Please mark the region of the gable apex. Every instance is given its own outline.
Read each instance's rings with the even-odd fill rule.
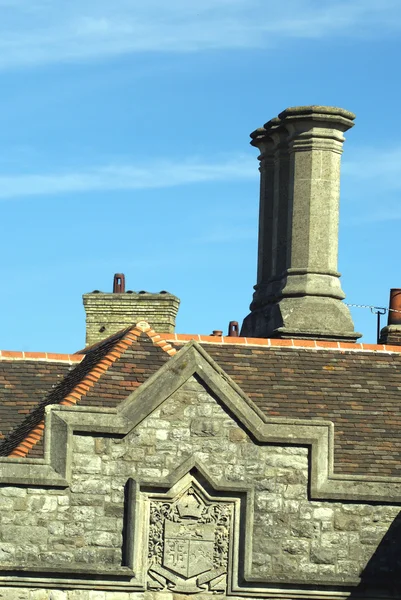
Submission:
[[[214,395],[223,405],[250,433],[259,429],[265,419],[262,412],[255,405],[225,372],[196,341],[190,341],[174,356],[118,406],[118,413],[124,418],[130,420],[133,429],[147,417],[193,376],[197,377]]]

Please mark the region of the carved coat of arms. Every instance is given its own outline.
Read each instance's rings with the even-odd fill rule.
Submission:
[[[149,588],[158,590],[167,589],[183,593],[195,593],[201,591],[223,592],[226,588],[226,582],[230,525],[232,517],[232,507],[229,503],[219,502],[208,503],[191,487],[177,499],[169,502],[152,501],[150,507],[149,572]]]
[[[183,523],[176,523],[166,520],[164,530],[165,534],[163,563],[166,567],[187,578],[192,577],[213,568],[213,555],[215,536],[215,526],[211,524]]]

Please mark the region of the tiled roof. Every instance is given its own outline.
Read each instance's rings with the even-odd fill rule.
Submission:
[[[76,360],[82,361],[47,395],[0,445],[0,456],[22,456],[38,457],[43,456],[43,443],[44,415],[46,406],[52,404],[72,405],[78,403],[83,405],[114,406],[131,392],[161,366],[176,350],[159,336],[146,324],[139,323],[136,327],[129,328],[114,335],[88,349],[83,360],[81,355],[74,355]]]
[[[176,350],[172,351],[170,345],[165,352],[161,347],[154,343],[148,332],[142,332],[137,338],[107,370],[97,382],[80,400],[80,405],[85,406],[92,405],[108,407],[115,407],[163,365]]]
[[[82,360],[83,356],[42,353],[3,351],[0,354],[0,441],[6,437],[14,428],[22,422],[31,411],[52,389],[56,385]]]
[[[164,362],[188,341],[194,338],[243,390],[267,416],[331,420],[335,426],[335,472],[342,474],[401,475],[401,346],[393,346],[318,342],[311,340],[269,340],[263,339],[170,334],[156,334],[147,324],[143,323],[134,328],[127,329],[84,351],[85,357],[73,370],[68,364],[65,378],[6,439],[0,449],[1,455],[35,457],[43,452],[43,420],[45,406],[52,403],[90,405],[115,406],[164,364]]]
[[[242,389],[266,415],[293,418],[331,420],[334,424],[334,460],[336,473],[366,475],[401,476],[401,347],[393,346],[354,344],[339,344],[335,342],[317,342],[306,340],[265,340],[238,338],[215,338],[211,336],[202,336],[198,340],[208,353]],[[178,347],[197,336],[162,335]]]

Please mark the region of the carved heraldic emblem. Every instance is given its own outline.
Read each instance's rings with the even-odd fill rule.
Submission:
[[[175,499],[163,501],[150,500],[149,555],[149,577],[148,588],[155,590],[169,589],[181,593],[196,593],[202,591],[222,592],[226,591],[230,532],[233,516],[233,506],[228,502],[221,501],[211,502],[202,497],[202,493],[192,485]]]

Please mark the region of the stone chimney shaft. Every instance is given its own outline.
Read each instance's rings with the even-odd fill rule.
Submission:
[[[349,310],[341,301],[345,296],[342,290],[337,269],[338,247],[340,162],[345,131],[352,127],[355,116],[344,109],[320,106],[289,108],[251,134],[251,144],[259,149],[261,180],[257,282],[250,314],[243,322],[242,335],[257,337],[293,337],[355,341],[359,335],[355,333]]]

